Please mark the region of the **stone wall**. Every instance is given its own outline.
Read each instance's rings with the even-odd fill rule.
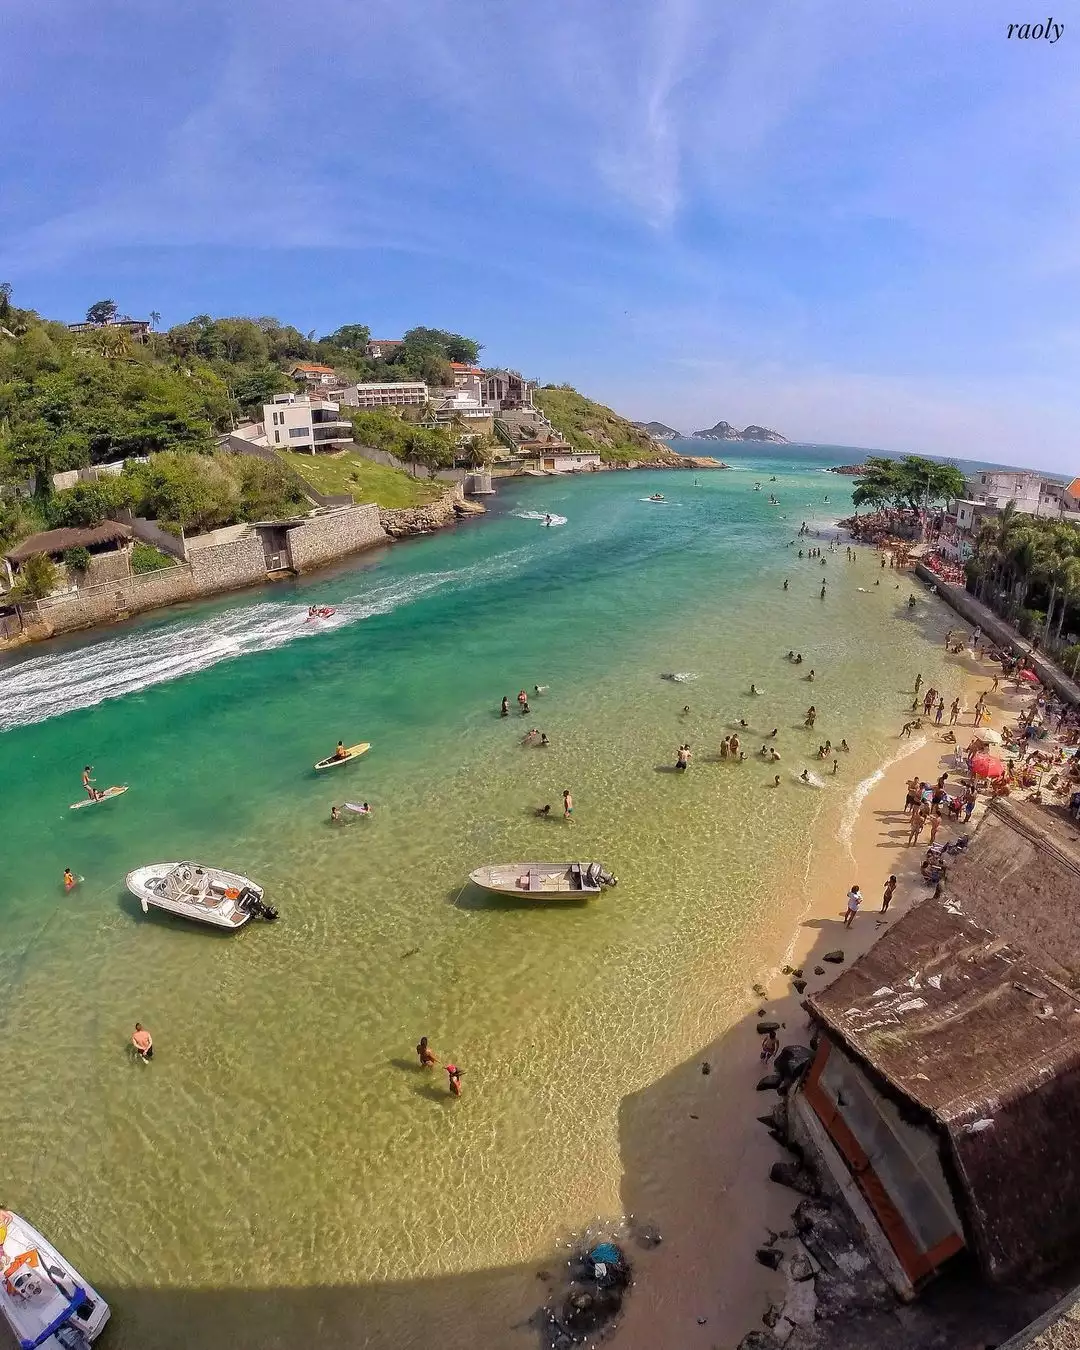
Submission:
[[[266,580],[267,564],[262,542],[254,532],[249,536],[211,547],[189,550],[189,563],[194,581],[198,589],[204,593],[237,588]]]
[[[91,555],[91,561],[82,579],[88,586],[114,582],[130,576],[131,572],[130,557],[131,550],[129,546],[119,549]]]
[[[401,538],[431,533],[452,523],[462,516],[485,513],[485,508],[478,503],[465,501],[463,484],[457,483],[439,501],[421,508],[381,509],[379,514],[383,529],[393,538]]]
[[[379,509],[373,505],[361,505],[311,518],[302,524],[288,528],[287,544],[291,567],[296,571],[301,572],[377,544],[387,542],[388,536],[381,523]]]

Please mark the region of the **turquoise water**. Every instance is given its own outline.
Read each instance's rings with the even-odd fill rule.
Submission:
[[[0,773],[7,789],[0,968],[6,992],[0,1067],[17,1104],[0,1135],[8,1203],[34,1219],[115,1301],[111,1346],[168,1344],[147,1291],[261,1290],[286,1319],[286,1291],[336,1284],[366,1297],[365,1345],[406,1344],[378,1293],[399,1280],[433,1281],[543,1258],[560,1233],[593,1217],[620,1213],[619,1103],[732,1021],[799,901],[811,837],[885,755],[914,669],[933,681],[940,660],[891,575],[880,588],[874,559],[800,562],[789,545],[802,521],[832,522],[849,484],[820,470],[834,455],[778,446],[730,472],[605,474],[571,481],[503,481],[491,516],[313,577],[42,648],[0,665]],[[187,857],[239,870],[262,882],[282,919],[226,936],[143,915],[122,886],[125,871],[146,862]],[[597,857],[620,876],[620,886],[586,908],[503,907],[466,887],[467,872],[484,861]],[[442,1287],[409,1296],[418,1344],[493,1345]],[[817,792],[793,781],[824,737],[853,743],[837,777]],[[465,1069],[461,1101],[411,1065],[419,1035]],[[208,1344],[267,1344],[249,1330],[249,1312],[214,1310],[199,1333]],[[130,783],[124,798],[71,814],[86,762],[100,783]],[[366,758],[327,777],[310,769],[340,739],[373,743]],[[136,1018],[151,1027],[159,1053],[150,1067],[130,1061],[124,1047]],[[709,762],[740,716],[748,721],[746,765]],[[528,719],[497,717],[500,697],[547,684]],[[375,818],[332,827],[329,805],[366,797]],[[534,817],[567,786],[576,799],[574,826]],[[777,725],[782,785],[752,753]],[[552,738],[550,750],[522,748],[521,733],[535,724]],[[668,772],[683,739],[696,753],[687,775]],[[311,601],[336,606],[332,621],[307,623]],[[567,519],[554,529],[515,512],[550,512]],[[85,879],[71,896],[59,884],[65,865]],[[811,701],[820,709],[814,734],[800,725]],[[682,685],[659,678],[672,670],[696,676]]]

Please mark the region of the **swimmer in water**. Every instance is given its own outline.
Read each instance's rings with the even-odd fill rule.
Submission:
[[[69,891],[77,884],[77,880],[69,868],[65,868],[63,877],[64,889]]]
[[[808,769],[804,769],[800,775],[801,781],[808,783],[810,781]]]
[[[461,1093],[461,1084],[460,1080],[461,1072],[454,1064],[445,1065],[448,1076],[448,1087],[450,1092],[456,1097],[460,1097]]]
[[[767,738],[768,739],[776,739],[778,735],[778,728],[774,727]]]
[[[340,809],[335,803],[331,807],[330,816],[331,822],[340,822],[342,818]]]
[[[806,679],[810,682],[813,682],[815,679],[815,672],[812,667]]]
[[[774,788],[781,786],[781,780],[779,775],[775,775],[773,783]]]
[[[546,818],[550,817],[552,808],[550,804],[547,804],[541,807],[534,808],[534,813],[537,818]]]
[[[509,705],[507,696],[503,696],[500,709],[500,716],[505,717],[509,716]]]
[[[846,740],[847,739],[842,739],[839,749],[843,752],[849,752],[850,748]]]
[[[748,728],[748,722],[744,719],[740,718],[738,724],[741,728]]]
[[[752,682],[749,692],[751,696],[757,696],[761,692],[757,690],[756,685]]]
[[[422,1068],[428,1068],[437,1066],[438,1062],[434,1052],[430,1049],[427,1036],[422,1036],[416,1048],[419,1062]]]
[[[786,591],[789,589],[789,580],[785,579],[783,583],[783,590]]]
[[[795,658],[795,664],[797,665],[803,663],[803,658],[801,653],[798,653]]]
[[[794,662],[795,658],[795,654],[794,650],[788,650],[787,658],[790,662]]]

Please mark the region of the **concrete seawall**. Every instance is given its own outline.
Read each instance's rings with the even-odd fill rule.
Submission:
[[[484,507],[465,500],[462,483],[454,483],[440,500],[422,508],[383,510],[371,504],[357,505],[300,519],[249,526],[247,532],[220,542],[199,542],[197,537],[183,544],[170,537],[174,552],[183,554],[170,566],[148,573],[103,578],[101,583],[54,595],[22,609],[22,623],[16,615],[0,616],[0,650],[66,633],[122,620],[146,611],[299,575],[396,539],[429,533],[452,524],[465,515],[483,514]]]
[[[915,565],[915,574],[925,583],[935,588],[937,593],[955,612],[972,625],[976,625],[1003,650],[1024,655],[1029,668],[1035,671],[1044,685],[1052,689],[1062,698],[1074,706],[1080,706],[1080,686],[1066,675],[1055,663],[1031,650],[1031,644],[1010,624],[995,614],[961,586],[943,581],[921,562]]]

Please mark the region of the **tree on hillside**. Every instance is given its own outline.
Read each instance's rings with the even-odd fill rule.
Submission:
[[[47,502],[47,512],[50,528],[78,528],[96,525],[109,518],[113,512],[131,504],[130,483],[122,477],[106,478],[91,482],[78,482],[70,488],[53,494]]]
[[[11,314],[13,307],[11,303],[11,297],[13,292],[13,288],[10,282],[5,281],[0,284],[0,323],[6,323]]]
[[[446,361],[474,363],[478,360],[482,346],[473,339],[444,330],[424,327],[416,327],[407,331],[403,337],[404,354],[408,356],[431,352]]]
[[[118,310],[117,304],[112,299],[103,299],[91,305],[86,312],[86,321],[93,324],[102,325],[111,323],[116,317]]]
[[[233,394],[242,411],[261,411],[262,405],[272,401],[274,394],[286,392],[291,388],[290,382],[282,370],[271,364],[264,364],[241,375],[233,385]]]
[[[156,328],[161,319],[161,313],[155,310],[151,310],[149,314],[149,319],[151,328]]]
[[[363,355],[370,338],[370,327],[362,324],[348,324],[341,327],[332,333],[319,339],[320,343],[332,345],[342,351]]]
[[[889,506],[899,509],[919,510],[962,495],[964,490],[964,476],[955,465],[933,461],[920,456],[908,456],[898,459],[881,456],[867,456],[864,472],[859,478],[851,497],[856,509],[867,504],[876,510]]]

